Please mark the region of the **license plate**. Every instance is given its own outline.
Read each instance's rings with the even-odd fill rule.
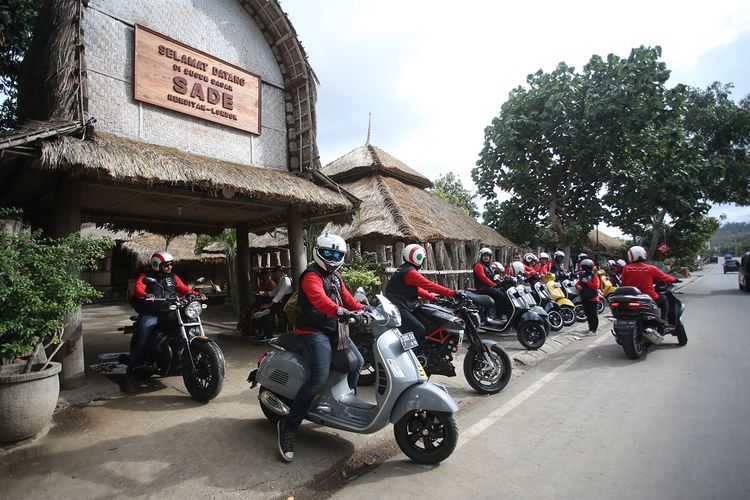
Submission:
[[[408,332],[400,335],[400,339],[402,346],[405,350],[410,350],[417,346],[418,344],[414,335],[412,332]]]
[[[617,320],[614,325],[617,329],[617,327],[626,328],[633,328],[637,325],[637,321],[635,320]]]

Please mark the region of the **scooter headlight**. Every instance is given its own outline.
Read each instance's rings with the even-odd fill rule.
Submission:
[[[389,300],[383,295],[379,294],[377,296],[383,311],[386,315],[391,317],[393,322],[396,327],[401,326],[401,319],[400,312],[396,306]]]
[[[196,300],[191,302],[185,307],[184,311],[185,315],[189,318],[194,319],[198,318],[201,314],[203,309],[202,303]]]

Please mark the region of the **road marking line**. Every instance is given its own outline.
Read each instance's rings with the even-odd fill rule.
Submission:
[[[714,273],[719,266],[715,265],[713,269],[707,273],[686,284],[686,285],[677,289],[681,291],[684,289],[689,287],[698,282],[704,278]]]
[[[602,337],[596,340],[571,357],[562,364],[539,380],[485,417],[474,424],[460,434],[461,439],[456,448],[458,449],[483,432],[501,418],[521,404],[544,386],[563,372],[585,355],[592,349],[610,337],[606,332]]]

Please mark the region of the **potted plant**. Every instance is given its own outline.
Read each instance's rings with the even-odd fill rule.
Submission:
[[[13,227],[13,231],[0,231],[0,442],[10,442],[30,437],[41,431],[49,421],[54,410],[59,392],[58,375],[60,364],[48,360],[46,350],[57,344],[61,345],[66,316],[78,310],[80,306],[98,297],[100,293],[79,278],[79,272],[93,267],[112,243],[110,239],[82,239],[78,234],[63,238],[47,238],[39,231],[33,231],[19,223],[7,224],[7,220],[22,221],[20,211],[13,209],[0,209],[0,219],[4,228]],[[53,356],[59,347],[48,355]]]

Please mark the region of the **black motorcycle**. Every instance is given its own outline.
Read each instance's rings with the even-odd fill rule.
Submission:
[[[508,383],[512,375],[512,363],[509,355],[497,342],[480,339],[477,329],[480,321],[479,311],[468,297],[463,299],[439,299],[439,304],[423,304],[411,311],[425,326],[427,333],[413,352],[419,360],[428,376],[435,374],[449,376],[457,376],[453,362],[454,356],[459,350],[465,334],[469,344],[463,363],[464,374],[470,386],[481,394],[494,394],[501,391]],[[359,385],[368,385],[375,382],[372,347],[372,335],[359,327],[351,336],[364,358],[364,365],[360,374]]]
[[[688,340],[681,318],[684,310],[684,306],[674,293],[675,285],[657,282],[655,288],[657,292],[663,293],[667,300],[668,306],[667,323],[662,321],[660,308],[648,294],[642,294],[638,288],[629,286],[620,286],[615,293],[610,296],[610,307],[615,320],[612,332],[616,339],[618,344],[622,345],[624,351],[629,359],[638,359],[646,353],[650,345],[657,345],[662,343],[665,334],[671,334],[676,336],[680,346],[686,345]]]
[[[225,362],[223,354],[217,344],[206,336],[202,326],[201,315],[206,306],[198,295],[188,294],[181,297],[177,294],[145,301],[159,315],[159,322],[148,342],[143,364],[135,368],[136,376],[146,378],[156,375],[164,377],[181,373],[186,387],[191,396],[198,401],[207,402],[215,397],[221,392],[225,373]],[[135,334],[137,330],[138,316],[132,316],[133,325],[117,328],[126,334]],[[118,361],[123,364],[128,364],[130,354],[119,355]],[[145,277],[144,282],[150,284],[159,284],[153,278]],[[136,340],[134,335],[131,340],[131,353]]]

